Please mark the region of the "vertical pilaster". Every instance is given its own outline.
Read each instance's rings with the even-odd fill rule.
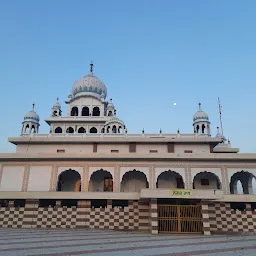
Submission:
[[[202,201],[201,203],[202,211],[202,215],[203,231],[204,235],[211,235],[210,225],[210,221],[209,210],[208,202]]]
[[[228,176],[228,172],[226,167],[224,166],[221,167],[222,180],[223,178],[222,184],[223,182],[222,187],[222,189],[224,194],[230,194],[229,181]]]
[[[150,229],[152,230],[150,230],[152,234],[158,234],[158,220],[157,203],[157,199],[153,198],[151,198],[150,207]]]
[[[88,192],[89,188],[89,166],[87,165],[86,164],[83,168],[83,172],[81,184],[81,191],[84,192]]]
[[[1,184],[3,173],[3,165],[0,165],[0,184]]]
[[[113,192],[120,192],[120,166],[118,165],[115,166],[114,175],[114,180],[113,178],[114,182],[113,187]]]
[[[185,169],[185,183],[184,181],[185,185],[185,189],[193,189],[193,184],[191,172],[191,168],[188,166],[186,166]]]
[[[49,191],[56,191],[57,189],[57,179],[58,169],[56,165],[53,165],[52,168],[50,183]]]
[[[149,171],[149,188],[154,189],[156,188],[155,174],[155,170],[154,166],[150,166]]]
[[[30,171],[30,167],[28,164],[25,168],[23,178],[22,187],[22,191],[27,191],[29,178]]]

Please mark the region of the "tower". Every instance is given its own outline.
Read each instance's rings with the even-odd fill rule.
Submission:
[[[55,104],[53,105],[52,110],[51,116],[54,117],[60,117],[62,113],[61,108],[61,106],[59,102],[59,101],[58,97],[57,100]]]
[[[199,107],[198,111],[194,114],[193,119],[193,121],[194,133],[200,135],[209,135],[210,137],[210,124],[208,114],[203,111],[201,107],[201,103],[199,103]]]
[[[24,121],[22,123],[22,129],[21,134],[23,135],[25,134],[38,133],[40,124],[39,123],[39,115],[34,111],[35,104],[32,105],[32,110],[27,113],[24,117]]]

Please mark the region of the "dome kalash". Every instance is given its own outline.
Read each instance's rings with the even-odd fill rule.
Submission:
[[[76,97],[85,95],[89,95],[93,96],[97,98],[103,98],[105,99],[107,95],[107,89],[104,83],[97,77],[93,75],[93,64],[90,64],[90,73],[87,75],[75,81],[72,88],[72,98],[76,98]]]

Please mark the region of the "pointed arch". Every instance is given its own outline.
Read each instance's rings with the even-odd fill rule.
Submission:
[[[113,125],[112,129],[112,133],[117,133],[117,130],[116,125]]]
[[[89,107],[86,106],[82,108],[82,116],[89,116]]]
[[[62,128],[61,127],[57,127],[56,129],[55,127],[55,133],[62,133]]]
[[[94,107],[93,110],[93,116],[100,116],[100,108],[98,107]]]
[[[205,171],[196,174],[193,180],[193,188],[196,189],[221,189],[221,183],[219,177],[214,173]]]
[[[237,181],[240,181],[242,186],[243,192],[243,194],[253,194],[253,183],[254,179],[256,179],[255,175],[247,171],[242,170],[242,171],[234,173],[231,177],[230,182],[230,193],[233,194],[237,194],[240,192],[239,189],[238,184],[240,183]]]
[[[67,170],[66,170],[59,174],[58,179],[57,187],[57,191],[81,191],[81,178],[80,174],[76,171],[71,169]]]
[[[105,170],[101,169],[92,173],[89,183],[89,191],[106,192],[113,192],[113,178],[111,173]]]
[[[144,188],[148,188],[149,186],[146,175],[144,173],[134,169],[135,170],[130,171],[125,173],[122,178],[120,191],[123,192],[138,192],[142,189]]]
[[[25,133],[29,133],[29,127],[30,127],[28,123],[25,127]]]
[[[84,127],[80,127],[78,130],[78,133],[85,133],[86,131]]]
[[[74,129],[72,127],[68,127],[66,131],[66,133],[74,133]]]
[[[90,129],[90,133],[97,133],[97,128],[93,127]]]
[[[159,175],[157,179],[156,186],[158,188],[179,188],[184,189],[185,187],[185,185],[182,176],[178,173],[174,171],[170,170],[163,172]]]
[[[70,114],[72,116],[78,116],[78,107],[74,106],[76,107],[72,107]]]

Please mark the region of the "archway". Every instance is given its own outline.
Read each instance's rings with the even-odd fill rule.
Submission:
[[[78,130],[78,133],[85,133],[86,131],[84,127],[80,127]]]
[[[55,130],[55,133],[62,133],[62,128],[61,127],[57,127]]]
[[[76,107],[72,107],[70,115],[73,116],[78,116],[78,108]]]
[[[112,133],[117,133],[117,129],[115,124],[112,128]]]
[[[94,107],[93,110],[93,116],[100,116],[100,111],[99,107]]]
[[[25,128],[25,133],[29,133],[29,124],[27,124]]]
[[[215,174],[210,172],[204,171],[206,172],[201,172],[197,174],[194,178],[193,183],[193,189],[221,189],[221,183],[218,176]]]
[[[89,191],[106,192],[112,192],[113,190],[113,178],[110,172],[106,171],[106,170],[105,170],[102,169],[98,170],[91,175],[89,185]]]
[[[57,191],[81,191],[81,178],[80,174],[77,171],[70,169],[61,173],[58,178]]]
[[[31,133],[36,133],[36,130],[34,125],[32,125],[31,129]]]
[[[182,176],[179,173],[169,170],[160,174],[157,179],[156,187],[159,188],[179,188],[183,189],[185,188],[184,183]]]
[[[66,133],[74,133],[74,129],[72,127],[68,127],[66,131]]]
[[[82,116],[89,116],[89,108],[87,107],[83,107],[82,110]]]
[[[138,171],[134,169],[133,171],[126,172],[123,176],[122,178],[120,191],[123,192],[138,192],[142,189],[144,188],[148,188],[148,183],[146,175],[142,172]]]
[[[239,182],[240,182],[242,186],[242,190],[243,194],[254,194],[253,189],[255,177],[253,174],[246,171],[241,171],[239,172],[235,172],[237,173],[233,174],[230,180],[230,193],[233,194],[237,194],[241,193],[241,187],[239,190]]]
[[[97,133],[97,129],[94,127],[93,126],[90,130],[90,133]]]

